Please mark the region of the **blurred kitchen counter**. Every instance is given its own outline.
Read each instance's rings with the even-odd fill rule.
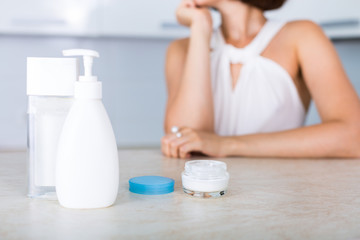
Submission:
[[[219,159],[227,163],[230,176],[229,191],[224,197],[216,199],[197,199],[184,194],[181,185],[181,174],[186,160],[170,159],[163,157],[158,149],[131,149],[129,150],[119,150],[120,166],[120,182],[118,198],[114,206],[105,209],[87,210],[74,210],[62,208],[57,201],[26,198],[26,152],[0,152],[0,239],[65,239],[102,239],[273,239],[360,239],[360,160],[314,159],[260,159],[238,158]],[[160,175],[175,179],[175,192],[167,195],[149,196],[135,194],[128,192],[128,178],[143,175]]]

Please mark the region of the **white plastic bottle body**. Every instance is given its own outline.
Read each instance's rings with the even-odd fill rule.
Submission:
[[[115,201],[118,193],[119,175],[119,166],[116,142],[112,127],[108,116],[101,100],[99,99],[75,99],[74,103],[65,121],[62,133],[59,140],[56,170],[56,190],[59,202],[63,206],[69,208],[99,208],[111,206]]]
[[[69,111],[73,101],[73,97],[41,96],[29,96],[28,109],[28,197],[39,198],[56,199],[55,188],[55,170],[57,154],[57,148],[59,139],[64,122]]]

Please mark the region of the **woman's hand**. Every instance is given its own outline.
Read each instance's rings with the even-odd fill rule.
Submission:
[[[183,0],[177,9],[176,13],[177,21],[182,25],[189,27],[197,26],[202,28],[208,32],[211,33],[212,29],[212,20],[210,12],[208,8],[206,7],[198,7],[193,0]]]
[[[225,157],[226,155],[224,150],[225,144],[225,138],[212,133],[194,130],[190,128],[180,128],[179,132],[168,134],[162,138],[162,151],[167,157],[180,158],[187,158],[191,156],[190,152],[200,152],[206,155],[214,157]]]

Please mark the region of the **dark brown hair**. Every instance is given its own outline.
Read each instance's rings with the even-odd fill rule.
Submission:
[[[269,10],[271,10],[279,8],[287,1],[285,0],[239,0],[242,2],[250,5],[260,9],[264,11]]]

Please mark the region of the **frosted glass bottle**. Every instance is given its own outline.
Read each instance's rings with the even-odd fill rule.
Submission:
[[[63,207],[82,209],[110,207],[115,201],[118,193],[119,175],[119,168],[117,147],[114,133],[108,116],[102,102],[102,85],[91,73],[92,61],[92,57],[98,57],[98,53],[92,50],[77,49],[64,51],[64,55],[69,56],[84,55],[84,63],[85,75],[80,77],[75,84],[74,103],[65,121],[59,142],[56,171],[56,189],[59,202]]]
[[[66,117],[69,111],[73,101],[73,86],[77,76],[77,60],[68,58],[27,58],[27,84],[28,106],[28,197],[37,198],[56,199],[55,188],[55,170],[58,140]]]

